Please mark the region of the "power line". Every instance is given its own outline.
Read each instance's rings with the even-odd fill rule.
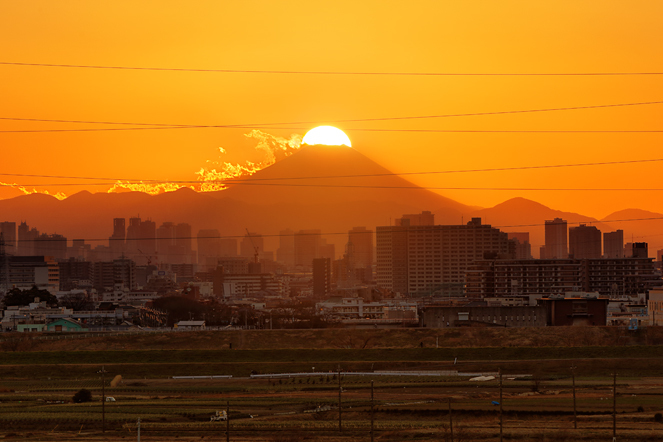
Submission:
[[[70,68],[93,69],[126,70],[157,71],[189,72],[227,73],[250,74],[326,75],[388,76],[650,76],[663,75],[663,72],[583,72],[571,73],[565,72],[559,73],[551,72],[545,73],[527,72],[505,73],[475,73],[467,72],[463,73],[443,72],[386,72],[364,71],[310,71],[288,70],[258,70],[236,69],[216,69],[182,68],[146,67],[126,66],[92,65],[63,64],[41,63],[11,62],[0,62],[1,65]]]
[[[622,191],[653,192],[663,191],[663,188],[549,188],[527,187],[443,187],[421,186],[392,186],[370,185],[302,184],[280,183],[256,183],[245,181],[235,183],[231,181],[176,181],[172,182],[153,183],[135,182],[124,182],[120,183],[114,182],[92,183],[49,183],[27,184],[16,183],[12,184],[6,183],[0,183],[0,187],[48,187],[65,186],[69,187],[84,186],[110,186],[115,184],[124,185],[176,184],[225,184],[259,186],[297,187],[316,188],[345,188],[368,189],[388,189],[411,190],[458,190],[481,191],[575,191],[609,192]]]
[[[637,106],[663,104],[663,101],[652,101],[648,102],[642,102],[566,107],[484,112],[414,116],[387,117],[331,120],[322,122],[318,121],[262,123],[214,125],[198,125],[154,123],[105,122],[101,121],[46,119],[32,119],[12,117],[0,117],[0,120],[46,122],[88,124],[104,124],[138,126],[147,126],[145,127],[76,129],[55,129],[21,130],[0,131],[6,133],[51,132],[74,132],[97,131],[142,130],[171,129],[220,128],[243,128],[300,129],[291,127],[281,128],[272,126],[302,124],[311,125],[360,122],[395,121],[460,117],[532,113],[564,111]],[[376,129],[357,129],[367,131]],[[390,131],[405,131],[395,129]],[[417,129],[411,129],[407,131],[414,131]],[[350,132],[354,129],[346,129]]]
[[[490,172],[507,171],[530,170],[540,169],[595,166],[614,165],[632,164],[656,162],[663,162],[663,158],[655,158],[651,159],[626,160],[607,162],[577,163],[558,164],[554,165],[524,166],[496,168],[451,170],[416,172],[394,172],[375,174],[339,175],[287,177],[257,178],[251,177],[248,181],[266,181],[289,180],[312,179],[349,178],[382,177],[388,176],[445,174]],[[5,173],[0,173],[0,176],[5,176],[39,178],[68,179],[87,180],[100,180],[115,181],[121,181],[139,184],[155,184],[178,183],[202,184],[203,183],[225,183],[232,184],[246,181],[246,179],[214,180],[207,181],[191,180],[182,181],[123,178],[76,176],[33,174]]]

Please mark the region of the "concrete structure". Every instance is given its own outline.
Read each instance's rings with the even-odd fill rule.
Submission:
[[[532,259],[531,250],[531,246],[529,238],[529,232],[508,232],[508,239],[515,242],[515,259]]]
[[[588,292],[597,292],[602,296],[614,297],[623,296],[636,297],[654,287],[661,285],[661,278],[655,274],[653,259],[647,258],[625,258],[605,259],[601,258],[580,260],[575,259],[509,260],[483,260],[475,262],[467,272],[466,292],[468,297],[477,299],[499,296],[543,296],[581,290]]]
[[[30,229],[26,222],[21,222],[18,228],[18,243],[17,247],[18,251],[18,255],[23,256],[33,256],[35,253],[34,242],[39,235],[40,235],[39,231],[35,228]]]
[[[364,227],[355,227],[348,232],[348,243],[352,244],[353,252],[353,265],[355,269],[364,269],[364,280],[368,281],[372,280],[373,257],[374,253],[373,240],[374,232]]]
[[[115,218],[113,221],[113,233],[109,239],[109,247],[114,258],[120,257],[125,251],[125,241],[126,237],[125,218]]]
[[[395,220],[395,226],[402,226],[406,227],[415,226],[430,226],[434,225],[434,215],[429,211],[424,211],[420,214],[408,214],[404,215],[400,218]]]
[[[206,326],[205,321],[196,321],[190,320],[192,321],[180,321],[174,325],[179,330],[205,330]]]
[[[607,232],[603,234],[603,258],[620,258],[624,257],[624,239],[623,230],[617,230],[613,232]]]
[[[602,257],[601,236],[601,232],[594,226],[588,226],[584,224],[580,224],[579,226],[570,228],[569,231],[569,257],[576,259],[594,259]]]
[[[567,232],[567,222],[559,217],[554,219],[545,221],[545,256],[541,256],[541,259],[563,259],[568,257]]]
[[[334,297],[316,304],[317,313],[337,319],[347,319],[351,320],[364,319],[390,320],[397,321],[418,322],[417,304],[413,302],[392,300],[388,300],[379,302],[366,302],[363,298],[359,297],[343,298],[345,297]]]
[[[541,306],[425,306],[423,310],[423,327],[438,328],[466,326],[492,327],[496,326],[507,327],[546,327],[546,309]]]
[[[9,289],[18,288],[22,290],[26,290],[36,286],[37,288],[47,290],[54,294],[60,289],[59,285],[59,268],[58,263],[51,256],[7,256],[7,269],[0,272],[0,290],[3,290],[6,285]],[[9,278],[8,282],[5,281],[7,273]]]
[[[294,235],[294,231],[290,229],[286,229],[279,232],[279,248],[277,249],[276,258],[277,261],[289,267],[295,266],[295,256]]]
[[[320,298],[325,298],[331,296],[332,292],[332,261],[328,258],[317,258],[312,261],[313,266],[312,270],[313,276],[313,296]]]
[[[649,320],[649,323],[654,326],[663,325],[663,288],[659,287],[659,288],[649,290],[649,295],[647,303]]]
[[[465,225],[388,226],[377,227],[377,282],[379,286],[394,292],[414,296],[432,296],[438,294],[453,296],[464,294],[465,271],[477,260],[483,259],[485,254],[507,257],[510,249],[508,235],[500,230],[481,223],[481,218],[474,218]]]
[[[261,295],[270,294],[276,296],[287,296],[289,291],[288,278],[265,273],[259,274],[229,274],[214,272],[213,289],[215,295],[219,296],[235,298],[247,298]]]
[[[245,235],[242,239],[240,246],[240,256],[249,260],[254,261],[256,254],[259,256],[264,252],[264,239],[261,235],[256,233],[250,232]]]
[[[322,242],[321,231],[318,229],[312,229],[310,230],[301,230],[295,233],[294,238],[295,265],[307,268],[311,268],[313,260],[320,257],[320,249]]]
[[[4,239],[5,249],[5,253],[11,255],[15,255],[18,253],[17,246],[17,231],[15,222],[0,222],[0,233]]]
[[[559,297],[540,298],[539,304],[546,307],[547,313],[547,325],[552,326],[605,326],[607,323],[607,306],[610,300],[606,298],[576,297],[569,298]]]

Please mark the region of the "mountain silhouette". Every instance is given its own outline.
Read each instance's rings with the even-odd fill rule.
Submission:
[[[540,203],[521,197],[517,197],[508,200],[493,207],[475,211],[470,214],[474,217],[481,217],[483,223],[490,224],[507,232],[529,232],[533,257],[539,257],[539,247],[545,243],[545,221],[560,218],[566,220],[569,228],[576,226],[580,223],[596,226],[602,232],[612,231],[612,226],[602,223],[594,218],[571,212],[566,212],[552,209]]]
[[[394,174],[352,148],[323,146],[305,146],[294,154],[221,191],[201,193],[185,188],[153,196],[139,192],[105,193],[80,192],[60,201],[51,196],[39,194],[27,195],[0,201],[0,221],[25,221],[42,232],[62,234],[71,240],[77,238],[98,239],[91,245],[107,244],[107,239],[112,233],[112,219],[137,217],[154,220],[158,225],[166,221],[191,223],[194,237],[199,229],[218,229],[224,236],[244,236],[245,229],[265,235],[277,235],[282,229],[319,229],[323,232],[334,233],[327,240],[336,244],[337,255],[342,254],[347,240],[347,231],[356,226],[374,227],[389,224],[406,213],[418,213],[424,210],[436,210],[436,222],[457,224],[472,208],[422,188]],[[267,239],[266,250],[277,250],[278,237]],[[361,177],[335,178],[349,175],[374,175]]]
[[[242,237],[247,229],[267,236],[265,249],[275,251],[278,246],[278,234],[280,230],[320,229],[336,247],[337,256],[342,255],[347,239],[347,231],[356,226],[376,227],[393,224],[393,220],[403,215],[429,210],[434,212],[436,224],[459,224],[473,217],[481,217],[483,222],[509,232],[529,231],[533,254],[536,258],[544,241],[544,221],[557,217],[567,220],[569,227],[581,222],[594,225],[604,233],[623,228],[625,241],[649,242],[650,256],[655,257],[656,250],[663,247],[663,215],[638,209],[628,209],[613,213],[600,220],[577,213],[556,210],[526,198],[512,198],[491,208],[478,209],[455,201],[420,187],[386,169],[352,148],[321,146],[305,146],[294,154],[246,178],[234,182],[226,190],[202,193],[186,188],[153,196],[139,192],[105,193],[79,192],[61,201],[49,195],[33,194],[0,201],[0,221],[24,221],[44,233],[59,233],[71,239],[91,239],[92,246],[108,244],[108,238],[112,233],[112,219],[136,217],[153,220],[159,225],[166,221],[190,223],[194,237],[199,229],[218,229],[223,236]],[[646,218],[662,218],[654,221]]]

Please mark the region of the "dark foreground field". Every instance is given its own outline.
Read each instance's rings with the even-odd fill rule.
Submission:
[[[511,329],[495,331],[446,330],[349,331],[345,330],[222,332],[188,332],[97,337],[76,336],[65,339],[17,339],[1,343],[5,349],[0,360],[0,439],[60,441],[70,440],[117,441],[137,438],[137,419],[141,418],[141,441],[231,440],[236,441],[371,441],[371,415],[374,441],[451,441],[459,441],[500,441],[500,415],[503,426],[502,440],[579,441],[612,440],[614,398],[615,402],[618,440],[662,440],[663,423],[657,421],[657,413],[663,413],[663,348],[658,345],[659,330],[651,328],[634,335],[619,329]],[[437,376],[355,376],[341,375],[341,432],[339,428],[339,368],[344,372],[396,370],[446,371]],[[471,373],[493,374],[500,368],[503,374],[502,409],[492,401],[500,402],[499,379],[482,382],[470,381]],[[249,373],[314,372],[318,374],[281,379],[249,379]],[[231,431],[226,436],[226,422],[210,422],[210,417],[229,406]],[[74,404],[70,399],[82,387],[93,392],[93,402]],[[102,412],[100,367],[105,366],[105,392],[116,400],[105,403]],[[179,375],[233,375],[232,379],[172,379]],[[576,374],[576,414],[574,418],[572,366]],[[617,396],[613,398],[613,371],[617,373]],[[119,374],[123,380],[113,388],[108,383]],[[371,380],[375,399],[371,403]]]

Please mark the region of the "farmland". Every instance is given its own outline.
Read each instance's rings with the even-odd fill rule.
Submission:
[[[659,440],[663,425],[655,416],[663,411],[663,350],[658,344],[658,331],[650,328],[647,334],[618,336],[616,329],[597,329],[596,336],[576,337],[577,330],[555,330],[526,338],[523,329],[492,331],[461,330],[443,331],[420,330],[360,331],[354,336],[346,330],[330,331],[179,332],[160,335],[81,336],[53,339],[21,339],[14,352],[7,348],[0,361],[0,437],[33,440],[130,440],[136,437],[138,417],[141,421],[141,440],[226,440],[226,424],[230,428],[229,439],[239,441],[338,441],[371,440],[371,415],[374,423],[374,440],[451,440],[450,415],[455,440],[499,440],[499,424],[501,415],[504,440],[594,440],[612,438],[613,372],[617,373],[616,415],[619,440]],[[496,374],[502,372],[501,402],[499,377],[483,382],[469,381],[474,373]],[[306,373],[288,378],[250,378],[250,373],[296,373]],[[81,389],[92,391],[92,402],[72,403],[72,396]],[[376,372],[401,371],[440,372],[433,376],[403,376]],[[210,422],[210,416],[229,407],[230,422]],[[229,379],[173,379],[173,376],[197,376],[232,375]],[[101,403],[101,366],[105,368],[105,394],[116,400]],[[572,365],[575,373],[577,427],[574,422]],[[339,432],[339,368],[341,389],[341,428]],[[119,374],[123,380],[113,388],[108,382]],[[377,373],[363,377],[350,374],[358,371]],[[565,342],[570,345],[544,345]],[[328,344],[314,346],[318,340]]]

